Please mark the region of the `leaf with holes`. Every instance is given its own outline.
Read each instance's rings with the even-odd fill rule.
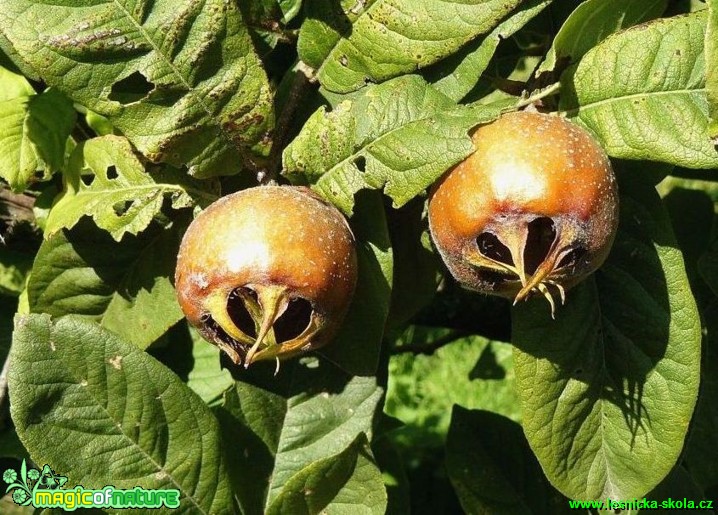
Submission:
[[[379,0],[363,2],[328,0],[314,1],[307,4],[307,21],[302,25],[298,45],[299,55],[304,62],[317,69],[317,78],[327,90],[345,93],[356,90],[370,82],[380,82],[402,74],[410,73],[435,62],[455,52],[472,39],[491,30],[520,4],[521,0],[470,0],[458,3],[432,0]]]
[[[267,78],[253,49],[250,37],[235,3],[222,0],[177,3],[171,0],[98,2],[91,0],[49,3],[32,0],[0,0],[0,27],[13,47],[42,77],[45,82],[60,89],[75,101],[106,117],[151,161],[190,166],[190,173],[200,177],[231,174],[241,170],[241,162],[252,159],[251,149],[261,141],[272,124],[271,97]]]
[[[46,238],[65,228],[72,228],[82,216],[90,215],[99,228],[108,231],[117,242],[127,233],[136,234],[144,230],[161,210],[166,197],[170,197],[172,207],[176,209],[190,207],[195,204],[206,205],[218,198],[216,194],[208,191],[196,181],[189,178],[181,179],[178,175],[161,170],[148,173],[125,138],[117,136],[106,136],[79,143],[71,156],[66,175],[66,191],[50,212],[46,225]]]
[[[577,499],[640,499],[667,475],[680,456],[698,393],[701,344],[701,327],[695,301],[690,291],[681,253],[677,248],[669,220],[653,186],[636,174],[624,175],[619,184],[622,194],[619,230],[610,257],[596,275],[569,292],[565,306],[557,311],[555,321],[550,318],[548,306],[540,299],[517,308],[512,316],[517,388],[522,407],[524,431],[550,482],[569,497]]]
[[[249,369],[226,395],[223,407],[217,411],[226,441],[230,474],[243,513],[266,513],[267,509],[297,493],[298,485],[304,484],[307,473],[316,468],[323,469],[325,461],[345,451],[362,433],[371,436],[373,419],[379,407],[382,391],[375,378],[351,376],[327,361],[306,358],[283,363],[277,377],[271,364],[259,364]],[[370,480],[375,489],[365,495],[360,504],[370,504],[370,511],[381,511],[386,501],[375,478]],[[322,480],[316,477],[317,486],[311,489],[329,501],[339,502],[341,492],[330,494],[335,487],[334,479]],[[360,477],[345,484],[350,489],[365,491]]]
[[[48,314],[17,317],[11,356],[13,365],[9,374],[12,418],[20,438],[35,462],[52,464],[53,469],[87,488],[101,488],[110,483],[117,488],[178,489],[180,493],[180,507],[172,513],[230,513],[232,505],[232,496],[221,447],[219,427],[215,418],[199,397],[187,387],[169,370],[144,352],[93,323],[69,316],[53,322]]]
[[[708,128],[708,105],[705,88],[705,60],[704,49],[706,10],[696,13],[653,21],[611,36],[585,54],[574,70],[562,77],[561,108],[598,136],[609,155],[622,158],[661,161],[690,168],[718,168],[718,152],[711,141]]]
[[[506,105],[477,108],[456,105],[448,98],[434,89],[418,76],[410,75],[397,78],[380,85],[366,88],[353,99],[342,102],[331,113],[322,108],[314,113],[298,136],[284,151],[284,174],[295,180],[309,178],[317,181],[316,188],[346,213],[352,213],[355,192],[365,188],[382,188],[393,199],[396,206],[401,206],[423,191],[450,167],[468,155],[473,149],[468,132],[475,125],[495,118]]]
[[[126,235],[121,242],[115,242],[107,233],[97,230],[88,219],[84,219],[74,229],[61,231],[44,241],[37,255],[27,287],[29,309],[36,313],[47,313],[55,317],[73,314],[96,321],[141,348],[146,348],[183,317],[170,280],[173,276],[183,223],[179,219],[175,228],[163,229],[153,226],[139,236]]]
[[[75,112],[70,101],[57,90],[51,89],[36,96],[25,79],[17,80],[10,77],[9,73],[0,67],[0,86],[7,89],[0,94],[0,146],[4,149],[0,154],[0,176],[8,182],[15,191],[24,191],[34,178],[47,179],[52,172],[60,170],[64,166],[66,143],[75,121]],[[37,177],[35,172],[41,172]]]

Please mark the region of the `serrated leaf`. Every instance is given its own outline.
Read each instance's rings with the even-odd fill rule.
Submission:
[[[667,0],[633,0],[629,2],[622,0],[587,0],[579,5],[569,16],[559,30],[554,39],[544,61],[538,69],[538,73],[553,71],[557,63],[566,60],[570,63],[575,63],[588,51],[611,34],[620,30],[658,17],[666,10]]]
[[[665,212],[652,186],[631,173],[620,180],[621,206],[619,231],[609,258],[596,275],[574,288],[552,321],[547,304],[539,298],[515,310],[513,318],[514,359],[517,387],[522,406],[524,431],[550,482],[567,496],[576,499],[640,499],[667,475],[680,455],[698,393],[701,331],[697,309],[690,291],[681,253],[678,249]]]
[[[336,455],[316,462],[303,469],[291,479],[281,493],[269,507],[266,513],[278,515],[287,513],[302,514],[325,513],[329,515],[336,514],[365,514],[384,515],[386,508],[386,494],[380,472],[375,463],[364,434],[361,434],[347,449]]]
[[[228,448],[230,468],[236,493],[243,512],[250,514],[264,513],[278,497],[289,495],[292,482],[304,469],[344,451],[361,433],[371,435],[372,421],[382,395],[375,378],[350,376],[325,360],[303,359],[282,364],[278,376],[273,376],[274,365],[253,367],[246,371],[237,372],[243,376],[226,395],[223,407],[218,413],[226,439],[230,443]]]
[[[4,178],[15,191],[24,191],[37,172],[42,172],[39,178],[45,178],[62,167],[64,163],[66,142],[75,121],[75,111],[67,98],[56,90],[51,89],[38,95],[26,95],[0,100],[0,146],[4,149],[0,154],[0,177]],[[15,86],[11,86],[14,95],[22,91],[23,86],[15,81]]]
[[[565,499],[558,496],[545,479],[539,465],[528,444],[519,424],[494,413],[483,411],[470,411],[454,405],[451,415],[451,421],[446,446],[446,465],[448,474],[466,513],[476,513],[496,515],[519,515],[572,513]]]
[[[486,36],[476,39],[457,52],[446,59],[437,63],[435,67],[428,70],[427,80],[439,91],[458,102],[470,92],[488,66],[500,42],[510,37],[547,7],[554,0],[533,0],[521,3],[508,19],[502,22]]]
[[[448,56],[476,37],[489,32],[506,16],[520,4],[520,0],[469,0],[461,3],[426,0],[376,0],[363,4],[333,0],[309,2],[306,22],[302,26],[298,44],[299,58],[317,70],[316,74],[321,84],[330,91],[346,93],[361,88],[368,82],[380,82],[396,76],[412,72]]]
[[[443,174],[448,168],[468,155],[473,149],[468,133],[470,128],[482,122],[496,118],[503,107],[490,106],[480,109],[456,105],[447,97],[432,88],[421,77],[410,75],[394,79],[378,86],[364,88],[360,94],[340,104],[328,114],[323,107],[314,113],[298,136],[284,151],[284,174],[288,176],[299,175],[315,180],[319,177],[315,188],[346,213],[351,213],[356,192],[364,188],[382,188],[394,201],[395,206],[401,206],[419,194]]]
[[[31,0],[1,0],[0,5],[0,26],[18,53],[34,67],[48,84],[55,86],[77,102],[106,117],[151,161],[190,166],[190,172],[201,177],[230,174],[241,170],[242,159],[250,159],[250,149],[260,141],[272,124],[271,97],[267,78],[253,49],[250,37],[235,3],[218,0],[175,2],[171,0],[97,2],[93,0],[48,3]]]
[[[35,462],[51,464],[53,470],[88,488],[101,488],[108,484],[129,489],[139,486],[154,489],[177,488],[180,492],[180,507],[172,513],[231,513],[232,495],[226,473],[217,422],[203,402],[170,371],[145,353],[95,324],[72,317],[66,317],[53,322],[48,314],[17,317],[12,352],[12,366],[9,377],[12,417],[20,437]]]
[[[705,88],[705,66],[704,47],[706,10],[688,15],[653,21],[611,36],[585,54],[573,72],[562,75],[561,108],[597,135],[610,156],[622,158],[661,161],[691,168],[718,168],[718,151],[711,141],[708,128],[708,107]]]
[[[706,78],[706,89],[709,106],[709,112],[711,120],[709,127],[710,136],[713,140],[714,144],[718,144],[718,2],[715,0],[708,0],[708,21],[705,40]]]
[[[108,135],[83,142],[78,145],[71,156],[66,175],[66,191],[50,212],[46,224],[45,236],[49,237],[62,229],[71,229],[83,216],[90,215],[100,229],[107,230],[117,242],[127,233],[135,235],[144,230],[161,210],[165,197],[170,195],[174,209],[189,207],[195,204],[207,205],[218,197],[190,179],[160,170],[151,174],[147,172],[127,140],[123,137]],[[92,172],[89,185],[82,180],[88,170]]]
[[[38,252],[27,288],[29,305],[32,312],[49,314],[55,317],[76,314],[98,322],[143,349],[158,338],[183,316],[170,280],[174,273],[179,241],[179,229],[149,229],[139,236],[126,235],[121,242],[115,242],[107,233],[98,230],[86,219],[72,230],[59,232],[44,242]]]

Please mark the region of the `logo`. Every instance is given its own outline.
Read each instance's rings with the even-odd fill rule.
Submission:
[[[113,508],[117,509],[138,508],[178,508],[180,504],[180,492],[176,489],[145,489],[138,486],[131,489],[116,489],[112,484],[97,490],[86,489],[80,484],[71,489],[63,489],[68,481],[67,477],[56,474],[46,463],[41,470],[27,467],[24,459],[19,472],[13,469],[5,469],[2,478],[8,484],[5,493],[11,492],[13,501],[20,506],[32,506],[36,508],[60,508],[71,511],[81,508]]]

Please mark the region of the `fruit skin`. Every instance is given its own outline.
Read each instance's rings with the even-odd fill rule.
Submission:
[[[286,186],[258,186],[223,197],[204,210],[190,225],[183,238],[178,256],[175,280],[179,303],[190,323],[199,329],[204,338],[220,347],[237,364],[248,366],[254,361],[286,358],[321,347],[331,340],[347,312],[357,282],[357,261],[354,238],[346,221],[339,211],[307,188]],[[311,307],[311,311],[296,330],[301,333],[285,341],[279,341],[274,331],[275,324],[296,299],[305,299]],[[247,328],[236,323],[238,310],[252,318]]]
[[[523,111],[505,114],[495,121],[478,128],[472,136],[476,151],[446,173],[431,191],[429,203],[429,225],[434,242],[450,272],[466,288],[518,300],[540,291],[554,307],[549,286],[553,286],[564,300],[564,290],[573,286],[599,267],[607,257],[614,239],[618,221],[618,194],[614,174],[606,154],[587,131],[558,116]],[[548,239],[544,258],[534,238],[541,230]],[[497,254],[496,238],[506,248]],[[528,261],[539,264],[535,269]]]

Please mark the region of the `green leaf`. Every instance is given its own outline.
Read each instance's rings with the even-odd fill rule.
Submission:
[[[718,144],[718,2],[714,0],[707,1],[709,15],[705,41],[706,71],[706,89],[709,106],[709,112],[711,120],[709,127],[710,135],[713,140],[714,144]]]
[[[70,316],[53,322],[48,314],[17,317],[12,352],[12,366],[9,377],[12,416],[21,439],[36,463],[50,463],[53,469],[87,488],[101,488],[109,483],[118,488],[144,487],[154,489],[176,488],[181,491],[180,507],[172,513],[230,513],[232,497],[223,459],[217,421],[199,397],[177,379],[173,373],[145,353],[95,324]]]
[[[193,366],[188,375],[187,385],[199,395],[208,405],[212,406],[219,403],[223,394],[233,383],[230,373],[220,366],[220,352],[219,348],[205,341],[193,327],[189,329],[192,340],[192,348]]]
[[[60,169],[64,164],[66,142],[75,121],[75,111],[67,98],[56,90],[51,89],[38,95],[26,95],[0,100],[0,146],[4,149],[0,154],[0,177],[4,178],[15,191],[23,191],[33,179],[37,171],[42,171],[41,178],[47,178],[51,173]],[[14,85],[10,84],[14,94],[21,92],[23,86],[14,80]]]
[[[338,105],[333,111],[327,112],[323,107],[314,113],[298,136],[284,151],[284,174],[291,178],[297,175],[308,178],[322,194],[346,213],[352,213],[355,192],[365,188],[382,188],[394,201],[396,207],[403,205],[428,187],[450,167],[468,155],[473,149],[468,133],[469,129],[480,123],[497,117],[505,106],[478,108],[457,106],[447,97],[435,90],[418,76],[410,75],[397,78],[378,86],[364,88],[359,95]]]
[[[15,73],[1,66],[0,67],[0,102],[14,99],[20,97],[26,97],[34,95],[35,91],[27,80],[21,75]]]
[[[556,35],[543,63],[539,68],[538,72],[553,71],[557,63],[565,60],[571,63],[577,62],[593,47],[613,33],[626,28],[658,17],[666,10],[667,0],[635,0],[628,2],[621,0],[587,0],[579,5],[566,20]]]
[[[372,191],[365,191],[358,195],[355,213],[351,220],[351,225],[357,244],[357,254],[359,269],[359,279],[347,316],[334,340],[318,352],[351,374],[368,376],[376,373],[391,298],[394,263],[393,252],[389,238],[381,195]]]
[[[427,80],[438,90],[455,101],[459,101],[467,95],[476,85],[481,75],[487,68],[500,42],[510,37],[547,7],[554,0],[530,0],[519,5],[509,18],[502,22],[492,31],[484,37],[475,39],[458,52],[439,62],[435,67],[428,70]]]
[[[227,444],[228,460],[236,494],[243,512],[249,514],[262,514],[278,499],[293,495],[297,479],[304,474],[305,469],[344,451],[362,433],[371,436],[372,421],[382,395],[375,378],[350,376],[327,361],[304,358],[283,364],[275,377],[273,364],[258,364],[247,371],[238,371],[242,378],[225,396],[223,408],[218,412]]]
[[[704,48],[706,11],[693,14],[658,20],[635,27],[609,37],[585,54],[575,69],[562,77],[561,108],[597,135],[609,155],[622,158],[660,161],[692,168],[718,168],[718,152],[710,140],[708,126],[708,107],[705,88],[705,65]]]
[[[121,242],[115,242],[107,233],[98,230],[86,219],[71,231],[60,231],[43,243],[37,255],[27,289],[30,308],[34,313],[48,313],[55,317],[76,313],[97,322],[144,349],[183,317],[170,279],[173,275],[181,232],[179,228],[163,229],[152,227],[139,236],[126,235]]]
[[[375,463],[363,433],[348,448],[335,456],[318,461],[304,468],[289,481],[283,491],[268,508],[266,514],[311,514],[316,513],[339,514],[367,514],[384,515],[387,501],[381,474]]]
[[[507,344],[491,341],[479,336],[463,336],[449,330],[411,326],[399,339],[400,343],[390,361],[385,412],[407,424],[402,431],[409,447],[440,447],[449,428],[451,407],[455,404],[472,409],[479,408],[496,412],[518,421],[520,416],[517,397],[514,388],[514,378],[511,349]],[[423,348],[436,344],[441,341],[444,345],[428,355],[418,352]],[[411,348],[417,352],[408,352]]]
[[[494,413],[483,411],[470,411],[454,405],[446,446],[446,465],[448,474],[466,513],[483,513],[495,515],[528,515],[545,513],[558,514],[571,512],[566,499],[558,495],[545,479],[539,465],[528,444],[519,424]]]
[[[298,49],[300,57],[304,62],[317,69],[316,74],[321,84],[330,91],[346,93],[360,88],[368,82],[380,82],[431,64],[451,54],[476,37],[489,32],[520,4],[520,0],[469,0],[459,3],[438,2],[431,0],[376,0],[363,5],[350,1],[322,0],[307,3],[307,20],[303,25],[299,36]]]
[[[514,362],[525,433],[550,482],[567,496],[576,499],[640,499],[667,475],[680,455],[697,396],[699,379],[701,330],[697,309],[690,291],[681,253],[678,249],[668,219],[652,185],[646,184],[635,174],[624,174],[618,184],[622,195],[619,232],[610,255],[601,270],[570,292],[565,306],[557,310],[556,320],[551,320],[548,305],[539,298],[515,310],[513,318]]]
[[[98,227],[108,231],[117,242],[127,233],[135,235],[144,230],[161,210],[165,197],[169,196],[175,209],[190,207],[195,204],[206,205],[217,199],[217,195],[203,189],[197,182],[187,178],[180,178],[178,174],[160,169],[148,174],[125,137],[108,135],[80,143],[71,156],[66,175],[66,191],[53,207],[46,223],[46,238],[60,230],[72,228],[83,216],[91,215]],[[92,176],[82,174],[90,169]],[[89,185],[83,181],[92,181]]]
[[[31,0],[1,0],[0,5],[0,25],[17,52],[35,68],[47,83],[58,88],[77,102],[106,117],[151,161],[191,166],[189,172],[201,178],[238,172],[243,158],[250,158],[250,149],[261,140],[272,123],[271,97],[267,78],[253,49],[250,37],[235,3],[216,0],[178,4],[171,0],[97,2],[93,0],[48,3]]]

